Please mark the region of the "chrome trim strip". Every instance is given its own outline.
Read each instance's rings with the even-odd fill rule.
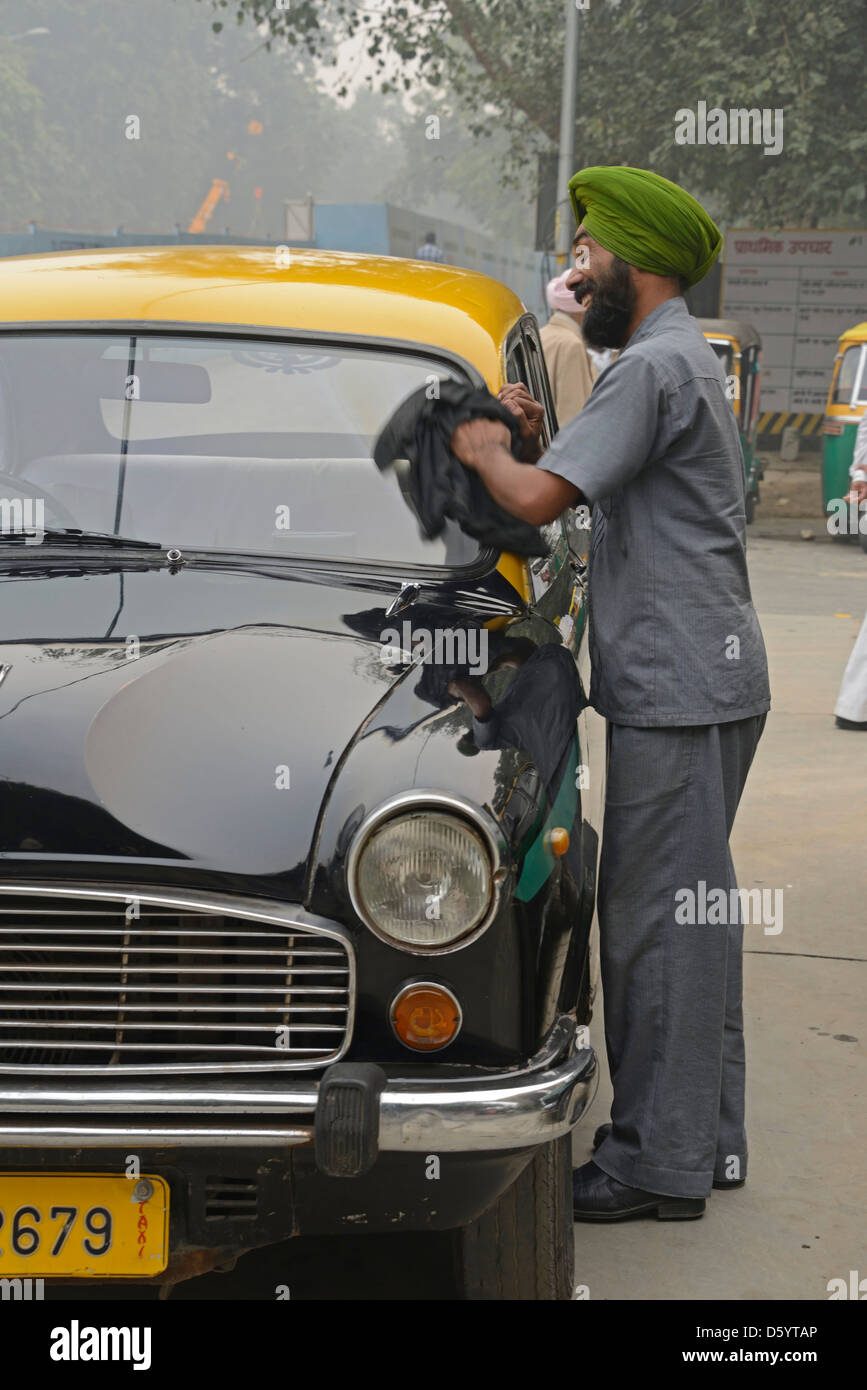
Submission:
[[[486,931],[497,914],[502,896],[503,885],[510,871],[507,843],[499,823],[490,810],[455,794],[433,789],[415,788],[397,794],[387,799],[365,817],[355,834],[346,857],[346,881],[353,908],[361,921],[375,935],[389,945],[411,955],[427,957],[445,955],[464,948]],[[482,834],[491,856],[491,900],[486,915],[471,932],[445,945],[424,947],[409,945],[385,934],[370,919],[360,901],[356,888],[356,876],[359,857],[369,837],[381,824],[402,812],[422,812],[430,809],[451,812],[469,823]]]
[[[153,1114],[188,1115],[256,1115],[276,1118],[297,1113],[310,1114],[315,1111],[318,1099],[318,1083],[306,1080],[293,1081],[291,1091],[279,1080],[280,1089],[241,1090],[236,1087],[210,1090],[197,1086],[171,1086],[160,1083],[101,1087],[83,1082],[68,1090],[51,1081],[46,1085],[34,1085],[23,1082],[9,1084],[0,1078],[0,1116],[19,1112],[46,1115],[69,1113],[95,1115]]]
[[[248,1129],[237,1127],[214,1128],[209,1130],[180,1126],[100,1126],[86,1123],[76,1126],[0,1125],[0,1146],[14,1148],[60,1149],[65,1148],[115,1148],[136,1145],[142,1148],[261,1147],[268,1146],[289,1147],[312,1143],[313,1133],[312,1126],[297,1127]]]
[[[176,910],[233,917],[252,922],[264,922],[289,931],[294,927],[335,940],[345,949],[348,969],[346,1034],[339,1050],[329,1057],[328,1064],[339,1061],[349,1048],[353,1034],[356,988],[356,965],[351,933],[342,925],[308,912],[296,904],[227,895],[190,889],[179,892],[150,888],[135,884],[106,885],[84,881],[63,882],[53,881],[46,883],[6,881],[0,884],[0,895],[18,896],[31,895],[43,898],[103,900],[107,902],[136,902]],[[0,1064],[0,1076],[70,1076],[86,1082],[89,1077],[142,1076],[167,1073],[180,1076],[242,1074],[269,1072],[283,1073],[323,1066],[322,1057],[304,1059],[290,1053],[291,1059],[255,1062],[175,1063],[120,1065],[108,1067],[43,1066]],[[0,1109],[2,1105],[2,1086],[0,1082]]]
[[[381,1096],[379,1149],[388,1152],[485,1152],[536,1146],[569,1134],[591,1102],[599,1082],[595,1055],[590,1048],[571,1052],[562,1063],[516,1082],[510,1076],[494,1076],[484,1083],[472,1082],[448,1092],[413,1082],[389,1082]]]
[[[319,1086],[304,1079],[288,1083],[281,1078],[269,1088],[261,1081],[257,1090],[187,1088],[176,1093],[161,1082],[120,1088],[91,1085],[69,1093],[58,1088],[0,1084],[0,1144],[11,1146],[89,1148],[138,1143],[142,1146],[218,1146],[307,1143],[313,1126],[305,1124],[278,1127],[275,1120],[295,1114],[315,1115]],[[544,1046],[525,1066],[499,1074],[440,1079],[389,1077],[380,1100],[379,1148],[383,1152],[492,1152],[539,1145],[569,1133],[591,1102],[599,1080],[593,1049],[577,1046],[578,1033],[573,1020],[562,1016],[552,1028]],[[73,1112],[117,1116],[134,1112],[181,1115],[209,1114],[214,1124],[102,1125],[91,1120],[57,1125],[49,1120],[10,1122],[9,1111],[41,1115]],[[260,1128],[245,1128],[239,1116],[256,1114],[264,1117]]]
[[[40,1084],[24,1081],[0,1082],[0,1113],[16,1110],[46,1112],[127,1113],[133,1109],[146,1113],[211,1113],[217,1111],[258,1114],[315,1111],[318,1099],[318,1082],[306,1079],[293,1080],[288,1090],[282,1078],[272,1078],[241,1089],[233,1083],[189,1085],[181,1088],[158,1079],[120,1085],[100,1080],[77,1086],[74,1091],[54,1085],[50,1079]],[[524,1065],[504,1073],[452,1076],[446,1071],[430,1088],[446,1094],[474,1087],[520,1084],[551,1068],[574,1049],[576,1030],[573,1019],[562,1015],[554,1024],[541,1049]],[[397,1077],[388,1082],[389,1091],[404,1085],[418,1091],[420,1084],[413,1079]]]

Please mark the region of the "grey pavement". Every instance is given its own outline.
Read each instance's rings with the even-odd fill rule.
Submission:
[[[867,1273],[867,1221],[864,1214],[865,1046],[867,1039],[867,855],[867,734],[837,731],[832,714],[840,679],[867,604],[867,558],[855,544],[809,545],[794,540],[766,539],[750,533],[749,558],[753,591],[769,653],[773,706],[736,821],[731,845],[741,887],[783,889],[783,931],[768,935],[760,924],[745,927],[745,1029],[747,1041],[747,1122],[751,1157],[747,1185],[740,1190],[714,1193],[702,1220],[680,1224],[644,1219],[609,1226],[576,1223],[576,1283],[588,1286],[590,1299],[827,1300],[829,1279]],[[605,1068],[601,1018],[597,1013],[590,1036],[604,1058],[598,1099],[575,1133],[575,1161],[589,1158],[593,1129],[607,1118],[611,1092]]]

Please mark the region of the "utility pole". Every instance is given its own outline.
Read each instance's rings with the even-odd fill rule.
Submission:
[[[579,27],[579,0],[566,0],[566,25],[561,107],[557,188],[557,207],[555,245],[559,269],[564,270],[574,232],[567,190],[568,181],[574,173],[574,142],[576,107]]]

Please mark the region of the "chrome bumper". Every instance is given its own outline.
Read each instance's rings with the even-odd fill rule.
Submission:
[[[250,1078],[243,1087],[187,1085],[173,1081],[114,1085],[22,1081],[0,1076],[0,1148],[90,1149],[123,1146],[146,1148],[270,1147],[283,1148],[313,1143],[319,1092],[318,1083],[302,1078],[291,1082]],[[493,1152],[536,1146],[568,1134],[592,1099],[598,1082],[594,1050],[577,1045],[575,1024],[562,1017],[551,1031],[545,1045],[522,1069],[470,1078],[419,1080],[387,1076],[379,1098],[378,1152]]]

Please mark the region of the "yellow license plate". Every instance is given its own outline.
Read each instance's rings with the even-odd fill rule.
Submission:
[[[169,1186],[163,1178],[145,1174],[137,1179],[102,1174],[0,1173],[0,1277],[82,1277],[156,1275],[165,1269],[168,1261]],[[140,1182],[150,1185],[150,1195],[139,1187]]]

